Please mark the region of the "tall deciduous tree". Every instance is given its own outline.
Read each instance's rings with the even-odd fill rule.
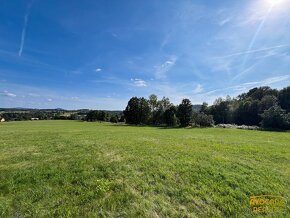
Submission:
[[[129,101],[127,106],[125,110],[123,111],[126,122],[126,123],[131,124],[139,124],[139,102],[140,100],[136,97],[132,97]]]
[[[208,114],[209,111],[208,104],[209,103],[203,102],[202,106],[201,104],[200,112],[203,113]]]
[[[139,117],[139,123],[142,124],[147,124],[150,116],[150,107],[147,99],[146,99],[142,97],[142,98],[139,99],[139,105],[138,109]]]
[[[151,94],[149,97],[148,104],[149,102],[150,109],[153,114],[156,110],[158,105],[158,99],[156,95],[155,94]]]
[[[266,110],[267,110],[272,107],[276,105],[277,105],[277,97],[273,95],[266,95],[261,99],[259,107],[259,112],[262,113]]]
[[[126,108],[123,112],[126,120],[126,123],[131,124],[146,124],[149,118],[150,112],[150,107],[147,100],[144,98],[140,98],[134,97],[130,99]]]
[[[181,103],[178,107],[178,111],[177,113],[181,126],[183,126],[184,127],[189,125],[191,120],[192,112],[192,105],[190,100],[188,99],[183,99]]]
[[[278,97],[279,103],[282,109],[285,109],[289,114],[290,112],[290,86],[289,86],[286,88],[282,89],[279,93]]]
[[[151,124],[156,124],[156,116],[158,108],[158,99],[156,95],[155,94],[151,94],[149,97],[148,103],[149,103],[150,108],[151,112],[150,121]]]
[[[164,115],[164,120],[166,125],[171,126],[176,126],[177,124],[177,118],[176,116],[177,110],[175,106],[171,106],[171,107],[165,110]]]
[[[228,123],[230,119],[228,118],[230,117],[229,114],[230,106],[229,108],[230,102],[230,100],[225,100],[221,98],[219,98],[213,103],[215,104],[211,107],[210,114],[212,114],[216,123],[218,124],[223,123]]]

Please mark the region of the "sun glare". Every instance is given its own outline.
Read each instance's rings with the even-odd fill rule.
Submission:
[[[275,6],[283,4],[285,1],[286,0],[266,0],[267,4],[271,6]]]

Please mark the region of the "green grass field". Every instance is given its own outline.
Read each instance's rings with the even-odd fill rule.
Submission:
[[[269,194],[290,197],[290,133],[224,129],[168,129],[148,127],[134,127],[100,123],[93,123],[70,121],[30,121],[20,122],[0,123],[0,217],[7,217],[195,217],[248,217],[255,216],[250,212],[249,197],[253,195]],[[287,207],[283,213],[272,214],[273,217],[284,217],[290,214],[289,201]]]

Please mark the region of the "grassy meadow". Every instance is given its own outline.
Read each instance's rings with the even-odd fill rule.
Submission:
[[[229,129],[171,129],[148,127],[137,127],[117,125],[106,123],[94,123],[71,121],[25,121],[0,123],[0,217],[253,217],[257,217],[250,211],[249,196],[267,194],[290,197],[290,132],[270,132]],[[290,212],[289,201],[286,210],[280,214],[272,214],[273,217],[286,217]]]

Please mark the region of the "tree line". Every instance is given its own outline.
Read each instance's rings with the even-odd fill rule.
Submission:
[[[148,99],[144,98],[132,97],[123,112],[126,123],[135,125],[144,124],[149,125],[186,126],[197,126],[204,127],[211,126],[215,124],[230,124],[254,126],[260,126],[264,128],[281,129],[290,129],[290,86],[281,90],[273,89],[267,86],[263,87],[254,88],[234,98],[229,97],[216,99],[214,103],[210,106],[205,102],[201,105],[200,111],[194,111],[192,103],[189,99],[183,99],[181,103],[177,106],[171,103],[169,99],[165,97],[159,100],[156,95],[152,94]]]
[[[93,110],[89,110],[85,109],[79,110],[47,109],[11,109],[0,109],[0,118],[4,118],[6,122],[7,121],[21,121],[32,120],[33,118],[37,118],[40,120],[70,120],[95,121],[100,121],[111,122],[115,123],[125,121],[122,115],[122,111],[113,111]]]
[[[121,113],[117,111],[116,112],[110,111],[96,110],[92,110],[88,112],[85,118],[86,121],[91,122],[100,121],[116,123],[120,122],[124,122],[124,117]]]
[[[149,96],[149,99],[134,97],[130,99],[126,108],[123,112],[126,123],[131,124],[140,125],[138,124],[156,125],[179,126],[185,127],[190,125],[207,126],[212,126],[214,123],[213,116],[209,114],[202,113],[194,111],[192,103],[189,99],[183,99],[181,103],[177,106],[170,102],[169,98],[164,97],[159,101],[156,95],[153,94]]]
[[[40,120],[81,120],[85,117],[87,112],[75,111],[63,111],[55,110],[57,111],[49,110],[39,110],[33,109],[29,110],[11,110],[10,108],[10,111],[5,111],[0,114],[0,117],[5,119],[7,121],[23,121],[30,120],[33,118],[37,118]]]

